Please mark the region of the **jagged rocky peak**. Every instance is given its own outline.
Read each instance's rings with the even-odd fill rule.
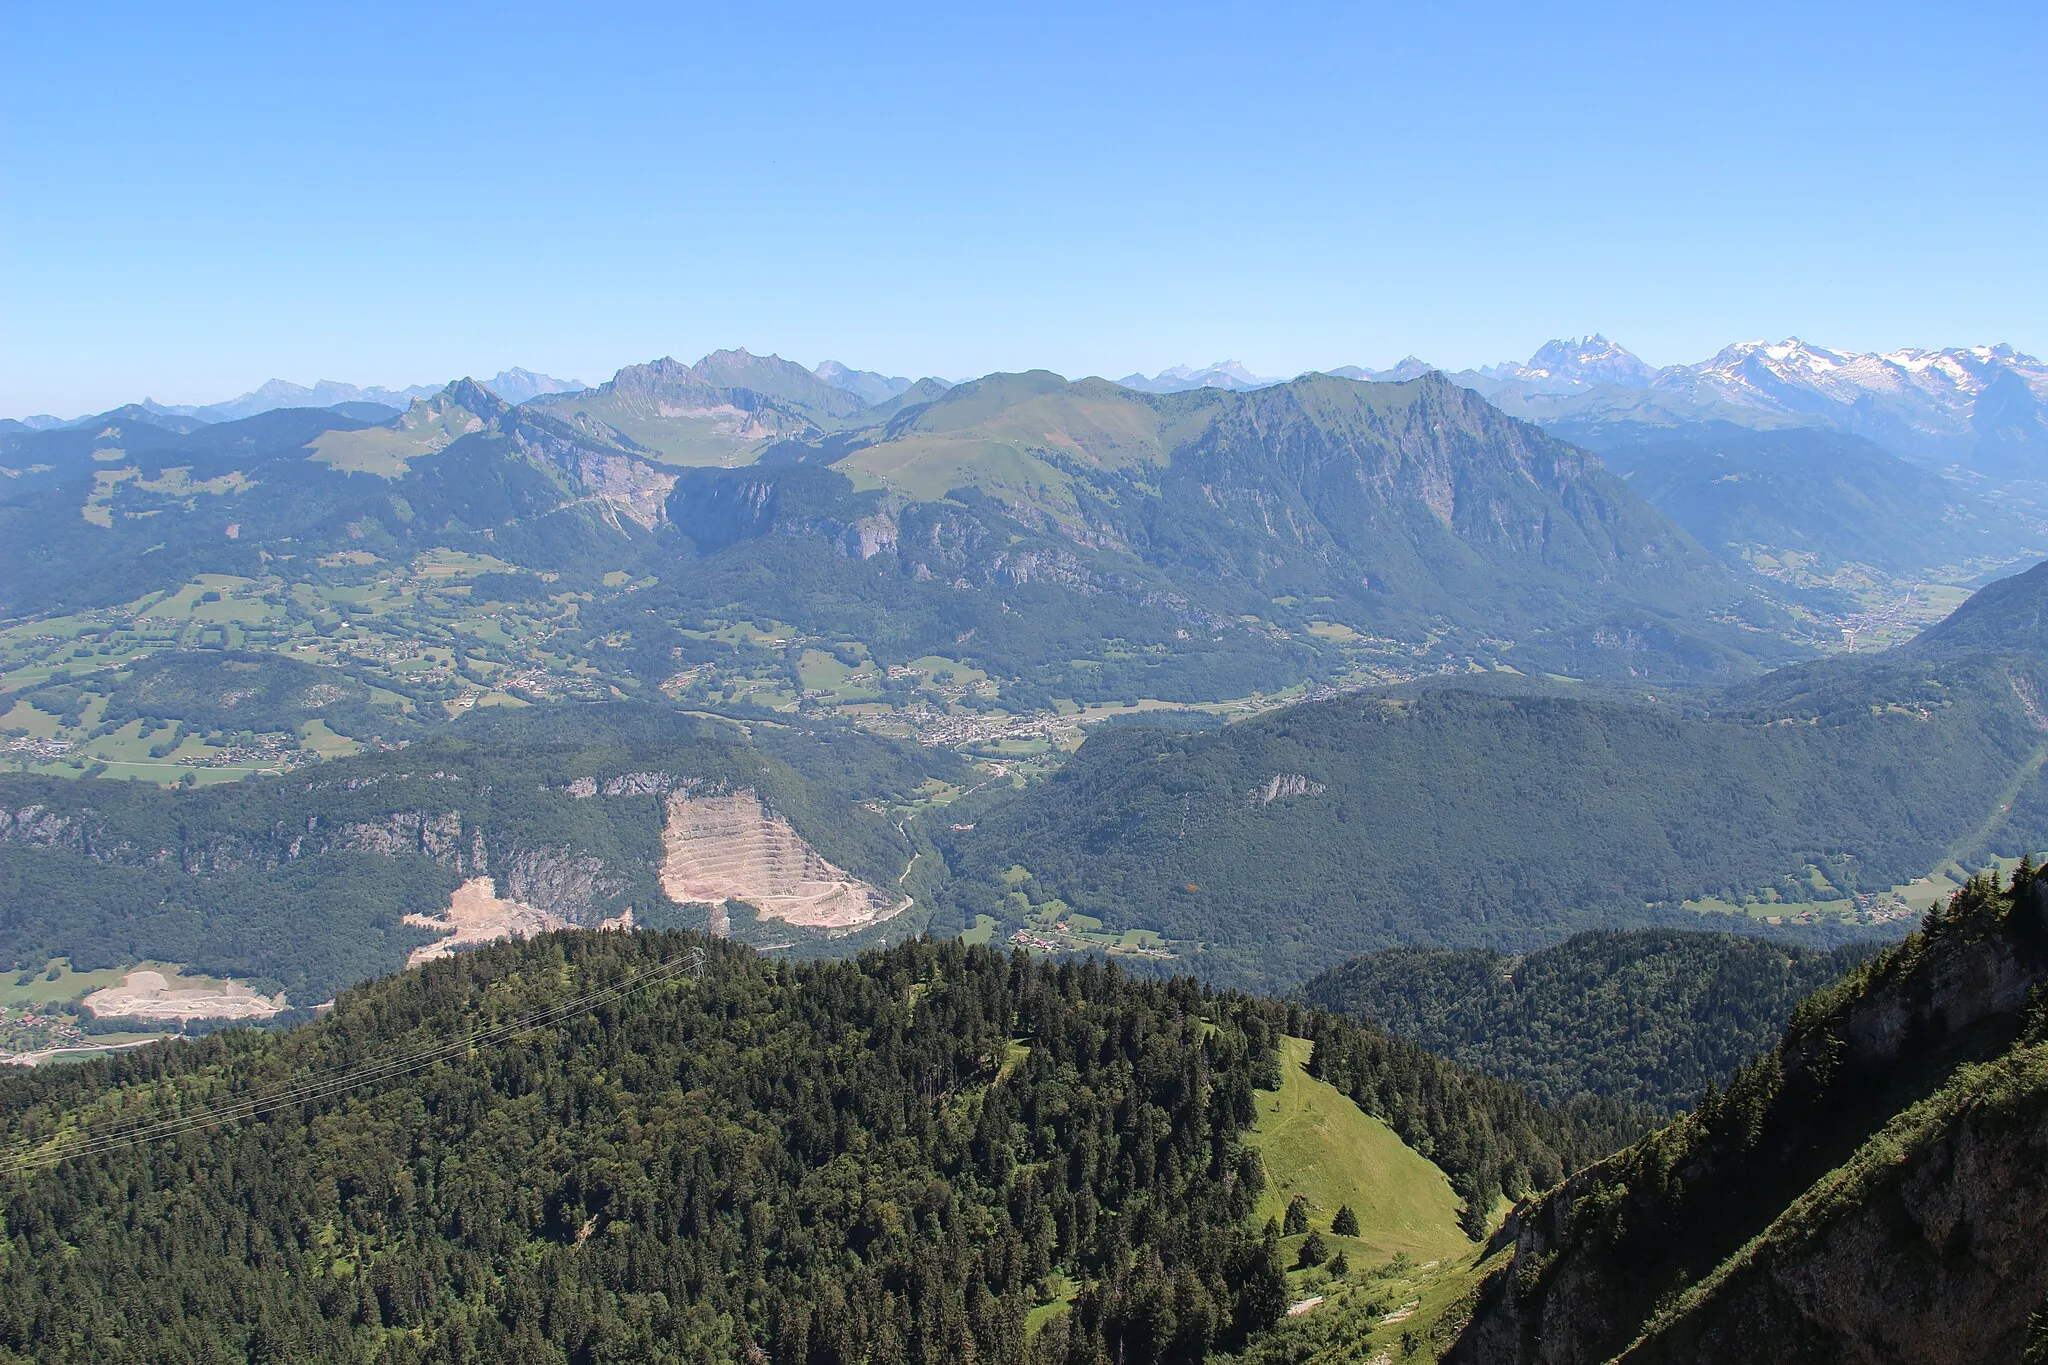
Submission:
[[[1647,387],[1659,372],[1629,350],[1597,333],[1575,339],[1554,339],[1538,349],[1526,364],[1510,362],[1484,367],[1479,372],[1491,378],[1515,381],[1536,392],[1575,392],[1610,384],[1633,388]]]

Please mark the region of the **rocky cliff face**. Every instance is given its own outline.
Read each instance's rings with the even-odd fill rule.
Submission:
[[[2032,1331],[2027,1310],[2048,1294],[2048,1046],[2037,1045],[1969,1073],[1892,1124],[1833,1179],[1803,1197],[1751,1247],[1660,1319],[1620,1359],[1630,1362],[1805,1360],[1851,1363],[1912,1362],[1940,1365],[2021,1360]]]
[[[2048,1285],[2048,1258],[2039,1255],[2048,1136],[2048,1056],[2038,1044],[2048,1022],[2048,883],[2024,874],[2010,892],[1976,881],[1922,932],[1800,1010],[1781,1045],[1687,1117],[1519,1209],[1500,1236],[1514,1256],[1486,1285],[1473,1320],[1449,1360],[1564,1365],[1608,1361],[1918,1361],[2010,1359]]]
[[[622,872],[586,850],[513,838],[494,849],[483,828],[461,809],[399,809],[373,818],[327,823],[310,816],[302,826],[281,826],[266,837],[224,837],[152,847],[109,835],[106,816],[90,808],[65,813],[35,804],[0,811],[0,842],[71,852],[104,864],[176,868],[195,877],[249,869],[275,869],[292,861],[333,854],[422,857],[465,877],[494,875],[502,879],[509,897],[572,925],[594,927],[607,916],[609,900],[628,889]],[[572,783],[568,794],[614,797],[659,794],[673,785],[695,786],[695,779],[675,779],[664,773],[627,773],[601,783],[589,778],[587,794]]]

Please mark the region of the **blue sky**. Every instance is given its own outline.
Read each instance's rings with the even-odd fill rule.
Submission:
[[[520,365],[595,382],[623,363],[732,345],[919,376],[1044,366],[1078,376],[1233,357],[1266,374],[1422,356],[1452,368],[1525,355],[1549,337],[1599,329],[1659,363],[1699,359],[1727,341],[1788,334],[1851,350],[2001,341],[2048,352],[2047,5],[1198,5],[55,6],[0,0],[8,72],[0,105],[0,414],[86,412],[137,398],[212,402],[274,376],[400,385]]]

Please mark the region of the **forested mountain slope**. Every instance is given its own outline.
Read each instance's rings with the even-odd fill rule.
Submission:
[[[1035,579],[1136,600],[1167,590],[1186,600],[1186,623],[1216,631],[1246,612],[1295,626],[1313,618],[1412,643],[1449,632],[1470,648],[1511,641],[1566,671],[1695,675],[1753,669],[1752,657],[1791,657],[1778,632],[1790,626],[1585,453],[1508,418],[1438,375],[1392,386],[1317,376],[1245,394],[1216,389],[1152,395],[1038,371],[961,383],[931,402],[903,409],[883,427],[819,447],[830,477],[770,462],[749,470],[697,475],[678,488],[675,516],[702,553],[768,535],[826,539],[864,560],[884,555],[912,577],[977,587]]]
[[[1420,1043],[1440,1055],[1520,1085],[1548,1104],[1559,1105],[1583,1093],[1628,1102],[1667,1118],[1692,1105],[1708,1084],[1725,1084],[1738,1066],[1772,1047],[1801,999],[1844,975],[1875,949],[1870,944],[1820,950],[1719,933],[1640,930],[1588,932],[1517,958],[1486,950],[1389,949],[1361,956],[1314,978],[1302,990],[1303,1000]]]
[[[705,910],[679,911],[663,889],[664,837],[678,796],[751,792],[830,862],[879,887],[896,888],[917,847],[864,801],[908,800],[930,777],[960,768],[948,753],[889,743],[834,724],[739,725],[643,705],[621,704],[476,714],[403,750],[367,754],[281,776],[179,793],[123,782],[0,776],[0,959],[35,967],[61,955],[81,970],[155,959],[257,982],[305,1007],[326,999],[338,988],[403,966],[411,950],[434,941],[433,931],[403,922],[406,915],[433,915],[465,879],[491,876],[502,894],[566,924],[594,926],[631,908],[639,923],[705,923]],[[763,922],[758,928],[777,940],[818,938],[786,924]]]
[[[2024,867],[2004,890],[1988,877],[1970,882],[1924,930],[1801,1006],[1780,1044],[1688,1116],[1518,1210],[1505,1235],[1515,1253],[1493,1277],[1452,1360],[1472,1362],[2018,1360],[2023,1351],[2048,1347],[2037,1314],[2048,1294],[2048,1063],[2043,983],[2048,981],[2048,887]]]
[[[1283,1027],[1313,1034],[1318,1071],[1434,1158],[1479,1205],[1555,1180],[1598,1151],[1592,1141],[1511,1089],[1340,1021],[1176,982],[1137,982],[1095,964],[1052,964],[923,940],[845,962],[793,965],[684,935],[556,935],[463,955],[342,995],[331,1018],[284,1034],[232,1034],[0,1082],[0,1121],[10,1162],[0,1184],[10,1255],[0,1260],[0,1347],[24,1359],[192,1358],[567,1361],[1196,1361],[1262,1333],[1288,1306],[1274,1243],[1252,1220],[1265,1176],[1247,1140]],[[253,1102],[261,1114],[219,1124],[190,1123],[219,1106]],[[373,1083],[320,1093],[319,1081],[383,1066]],[[147,1141],[90,1145],[93,1135],[141,1131]],[[390,1063],[425,1047],[437,1057],[400,1069]]]
[[[1967,484],[1910,463],[1862,438],[1824,429],[1792,428],[1759,431],[1721,421],[1676,428],[1624,427],[1585,437],[1605,462],[1651,504],[1707,546],[1737,564],[1808,556],[1817,579],[1853,563],[1893,574],[1909,574],[2015,554],[2044,545],[2040,525],[2008,508],[1997,507]]]
[[[1665,929],[1594,930],[1514,959],[1483,949],[1388,948],[1329,969],[1299,990],[1307,1003],[1357,1019],[1522,1087],[1549,1105],[1564,1105],[1578,1094],[1617,1099],[1667,1118],[1693,1104],[1708,1085],[1724,1084],[1740,1065],[1773,1045],[1798,1003],[1877,951],[1865,942],[1825,951],[1739,935]]]
[[[1782,671],[1728,694],[1706,712],[1607,698],[1464,691],[1456,687],[1339,696],[1204,733],[1117,726],[1100,730],[1049,780],[950,840],[955,913],[1036,929],[1071,908],[1117,929],[1154,929],[1203,971],[1230,980],[1291,984],[1356,952],[1407,942],[1525,952],[1580,929],[1652,924],[1699,927],[1680,901],[1837,902],[1921,877],[1946,857],[2012,856],[2048,842],[2038,791],[2046,732],[2037,704],[2045,664],[2038,655],[1977,655],[1940,662],[1890,655]]]
[[[1921,633],[1906,649],[1912,655],[1931,658],[1950,658],[1995,651],[2012,651],[2038,655],[2048,654],[2048,561],[2026,571],[1992,582],[1977,592],[1945,620]]]

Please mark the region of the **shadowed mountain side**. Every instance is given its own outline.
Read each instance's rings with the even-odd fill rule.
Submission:
[[[2039,999],[2048,975],[2048,895],[2024,868],[2008,893],[1987,877],[1973,880],[1916,935],[1799,1007],[1777,1048],[1702,1100],[1698,1110],[1519,1208],[1497,1241],[1514,1249],[1479,1297],[1476,1314],[1449,1360],[1477,1365],[1563,1365],[1597,1361],[1662,1362],[2016,1361],[2048,1347],[2038,1310],[2048,1292],[2043,1172],[2048,1168],[2048,1051]]]
[[[2043,541],[2039,524],[1988,503],[1967,485],[1907,462],[1861,438],[1821,429],[1752,430],[1722,422],[1676,430],[1618,427],[1586,438],[1606,463],[1650,503],[1716,552],[1740,564],[1753,552],[1815,556],[1822,571],[1850,562],[1902,575],[2016,552]]]
[[[1547,1104],[1566,1104],[1581,1093],[1625,1101],[1666,1119],[1694,1103],[1706,1085],[1725,1083],[1738,1065],[1769,1049],[1800,1000],[1849,971],[1876,948],[1867,944],[1820,950],[1719,933],[1642,930],[1586,933],[1518,958],[1484,950],[1392,949],[1360,956],[1311,980],[1301,991],[1305,1001],[1358,1019],[1519,1085]]]

